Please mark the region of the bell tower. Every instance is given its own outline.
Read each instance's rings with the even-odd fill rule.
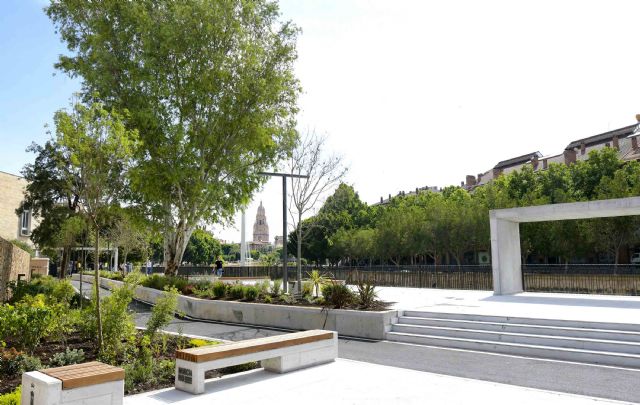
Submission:
[[[269,243],[269,230],[268,225],[266,219],[265,210],[263,206],[261,201],[257,211],[256,218],[255,222],[253,226],[253,242]]]

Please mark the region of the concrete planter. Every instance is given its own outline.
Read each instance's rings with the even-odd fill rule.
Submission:
[[[385,332],[390,329],[392,319],[398,317],[397,310],[377,311],[365,311],[332,309],[324,310],[320,308],[242,302],[209,300],[179,295],[177,310],[190,317],[216,321],[275,327],[296,330],[324,329],[337,331],[339,335],[380,340],[385,339]],[[153,304],[164,292],[146,287],[136,287],[136,298],[142,301]],[[121,285],[123,282],[100,278],[101,287],[109,288],[113,285]],[[85,281],[92,282],[94,277],[84,276]],[[73,278],[79,281],[79,275],[74,274]]]

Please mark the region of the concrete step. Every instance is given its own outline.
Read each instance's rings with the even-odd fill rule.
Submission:
[[[393,324],[391,330],[393,332],[404,333],[408,334],[444,337],[496,342],[513,343],[537,346],[541,346],[576,349],[594,351],[636,354],[640,355],[640,343],[617,340],[608,340],[534,334],[517,333],[445,327],[398,324]]]
[[[490,322],[454,319],[432,318],[401,316],[398,320],[398,324],[468,329],[512,333],[519,333],[537,335],[559,336],[579,338],[606,340],[613,340],[640,343],[640,332],[633,332],[621,330],[603,329],[595,329],[575,327],[538,325],[511,323]]]
[[[420,318],[445,319],[497,323],[503,323],[529,325],[552,326],[575,328],[595,329],[634,332],[640,333],[640,324],[621,323],[613,322],[602,322],[571,320],[540,318],[518,317],[488,315],[455,313],[420,311],[405,311],[400,315],[405,317]]]
[[[622,353],[565,348],[537,345],[458,338],[395,332],[387,332],[387,340],[399,342],[418,344],[431,346],[489,352],[502,354],[576,362],[635,368],[640,368],[640,355]]]

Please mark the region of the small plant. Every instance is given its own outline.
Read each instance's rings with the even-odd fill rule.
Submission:
[[[84,351],[81,349],[69,349],[68,346],[64,352],[60,352],[53,355],[49,363],[50,367],[58,367],[75,364],[81,363],[85,360]]]
[[[314,287],[312,283],[308,281],[306,281],[302,283],[302,295],[305,296],[311,296],[313,293]]]
[[[229,289],[229,294],[232,299],[239,300],[244,298],[246,289],[244,285],[240,284],[235,284]]]
[[[318,296],[321,286],[328,283],[329,281],[325,274],[319,272],[319,270],[313,270],[307,273],[308,278],[313,288],[314,296]]]
[[[264,295],[264,302],[269,304],[272,303],[272,297],[270,295],[266,295],[265,297]]]
[[[0,405],[20,405],[21,399],[21,386],[19,386],[13,391],[5,394],[1,394],[0,397]]]
[[[256,283],[255,287],[257,288],[258,292],[258,298],[267,296],[269,293],[269,289],[270,291],[271,284],[269,280],[264,280],[264,281],[257,283]]]
[[[259,294],[259,291],[257,287],[253,286],[249,286],[245,288],[244,295],[246,300],[251,301],[255,301]]]
[[[272,296],[277,297],[281,295],[282,287],[282,280],[280,279],[275,279],[271,287],[271,292]]]
[[[336,309],[343,308],[347,306],[353,302],[355,297],[353,293],[348,286],[343,284],[333,281],[329,284],[327,284],[322,287],[322,293],[326,305],[331,306]]]
[[[221,281],[216,281],[213,285],[212,289],[214,297],[220,299],[224,298],[226,294],[226,285]]]
[[[358,305],[362,308],[366,309],[371,307],[374,303],[377,298],[377,293],[375,290],[375,284],[371,281],[359,281],[356,286],[357,288],[357,293]]]
[[[283,294],[281,295],[280,295],[279,299],[287,304],[294,304],[296,303],[296,299],[294,296],[287,294]]]
[[[220,343],[216,341],[212,341],[201,339],[190,339],[188,343],[189,347],[193,348],[198,347],[209,346],[218,344]]]
[[[14,348],[9,348],[11,349],[0,351],[0,374],[8,376],[15,376],[27,372],[37,370],[42,368],[42,364],[38,358],[30,356],[22,352],[18,351]]]
[[[176,288],[167,286],[163,295],[157,299],[152,311],[151,315],[146,325],[146,334],[153,340],[157,331],[170,323],[176,310],[178,302],[178,292]]]

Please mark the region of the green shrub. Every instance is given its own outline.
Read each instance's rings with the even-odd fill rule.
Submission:
[[[232,285],[229,291],[229,295],[232,299],[239,300],[244,298],[245,297],[246,287],[240,283]]]
[[[42,369],[42,365],[39,359],[28,355],[22,352],[18,351],[14,348],[11,348],[0,352],[0,373],[7,376],[16,376],[26,372]]]
[[[258,293],[258,297],[264,297],[268,295],[270,290],[271,284],[270,280],[265,280],[263,281],[255,284],[256,289],[257,287]]]
[[[272,303],[272,297],[270,295],[266,295],[265,297],[264,295],[264,302],[267,303]]]
[[[135,285],[126,281],[122,286],[113,288],[110,295],[102,298],[101,307],[103,343],[102,353],[99,354],[100,358],[108,362],[112,362],[125,351],[125,342],[131,339],[135,334],[135,326],[132,314],[128,307],[134,296]],[[95,313],[95,298],[92,305]]]
[[[322,295],[323,295],[325,304],[334,308],[338,309],[347,306],[353,302],[355,298],[353,292],[345,285],[336,282],[332,282],[323,286],[322,287]]]
[[[282,301],[288,304],[292,304],[296,303],[296,300],[294,296],[287,294],[283,294],[278,298]]]
[[[302,283],[302,295],[305,296],[311,296],[313,293],[313,284],[310,282],[306,281]]]
[[[45,298],[41,293],[35,296],[27,295],[14,306],[7,304],[0,306],[0,336],[0,341],[11,342],[18,348],[25,349],[31,352],[37,347],[42,339],[50,334],[53,328],[54,317],[54,313],[53,309],[45,304]]]
[[[154,274],[147,277],[142,280],[141,283],[143,286],[159,290],[164,290],[166,286],[172,286],[182,293],[190,292],[191,287],[187,279],[181,277],[175,276],[166,276],[158,274]]]
[[[259,291],[255,286],[248,286],[245,288],[244,295],[246,300],[250,301],[254,301],[258,297]]]
[[[213,285],[212,289],[214,297],[220,299],[225,297],[226,292],[227,288],[225,284],[224,283],[220,281],[216,281]]]
[[[357,295],[358,305],[365,309],[371,307],[374,303],[377,298],[377,293],[375,290],[375,284],[370,281],[361,281],[357,283]]]
[[[271,292],[272,296],[277,297],[281,295],[282,288],[283,282],[281,279],[276,279],[271,286]]]
[[[51,367],[58,367],[75,364],[81,363],[85,361],[84,351],[81,349],[69,349],[68,346],[64,352],[60,352],[53,355],[50,360],[49,365]]]
[[[190,339],[188,343],[188,346],[192,348],[199,347],[215,345],[219,344],[220,343],[216,341],[212,341],[201,339]]]
[[[11,300],[12,304],[21,301],[27,296],[35,296],[41,293],[45,298],[45,303],[60,303],[70,305],[74,299],[76,294],[74,289],[69,280],[59,280],[49,276],[39,276],[34,278],[29,282],[13,282],[9,284],[12,296]]]
[[[21,386],[18,386],[15,391],[8,393],[0,395],[0,405],[20,405],[21,399]]]
[[[178,300],[178,292],[175,287],[166,287],[165,293],[157,299],[155,304],[153,307],[151,315],[146,325],[146,334],[153,340],[157,331],[171,322],[176,311]]]

